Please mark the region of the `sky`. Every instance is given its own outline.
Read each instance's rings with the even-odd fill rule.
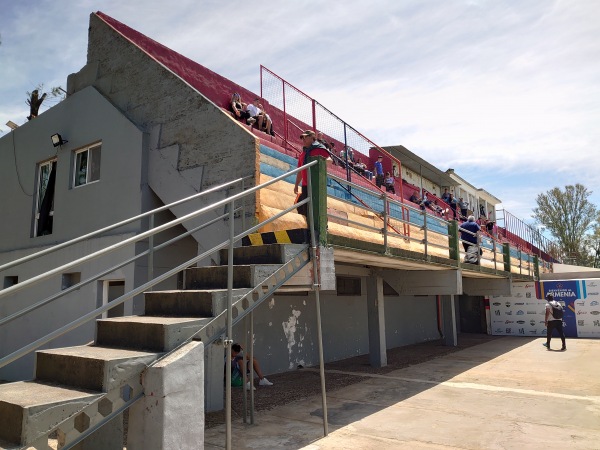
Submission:
[[[29,113],[25,95],[38,85],[66,87],[67,75],[79,71],[86,62],[89,14],[99,10],[252,91],[260,93],[260,64],[265,66],[324,105],[379,146],[402,145],[440,169],[453,168],[458,175],[502,200],[502,208],[531,224],[536,195],[579,182],[593,192],[589,200],[600,207],[600,161],[597,146],[600,141],[600,0],[346,0],[342,1],[286,0],[253,2],[232,0],[180,0],[171,3],[160,0],[22,0],[3,3],[0,13],[0,137],[10,131],[4,124],[9,120],[21,125]],[[53,98],[45,100],[41,112],[59,102]]]

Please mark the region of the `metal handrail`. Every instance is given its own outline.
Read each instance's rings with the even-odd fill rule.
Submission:
[[[84,315],[68,324],[16,351],[0,359],[0,368],[32,351],[44,344],[66,333],[95,318],[100,314],[124,302],[172,276],[191,265],[227,246],[229,241],[225,242],[212,248],[167,272],[100,307]],[[145,237],[163,231],[173,225],[177,225],[189,219],[213,210],[242,198],[298,172],[317,164],[316,160],[305,165],[231,197],[217,202],[180,218],[138,235]],[[85,262],[98,256],[120,248],[127,244],[140,240],[135,236],[120,243],[81,258],[73,262],[52,270],[14,286],[26,287],[51,276],[75,265]],[[285,210],[269,218],[262,223],[251,228],[244,233],[248,234],[257,231],[262,226],[273,221],[292,210],[301,204],[307,203],[310,199],[305,199],[304,201]],[[8,288],[0,293],[7,291],[13,288]]]
[[[247,176],[239,178],[208,189],[201,192],[160,207],[106,227],[81,236],[57,245],[48,248],[2,265],[0,265],[0,272],[10,268],[62,249],[120,227],[160,212],[164,211],[181,204],[201,197],[210,193],[218,192],[224,188],[253,177]]]
[[[228,198],[218,201],[212,205],[200,209],[147,231],[139,234],[86,256],[34,277],[0,291],[0,298],[46,279],[80,264],[96,258],[130,244],[154,235],[174,226],[201,215],[208,211],[212,210],[243,197],[260,189],[283,179],[317,163],[315,161],[273,179]]]

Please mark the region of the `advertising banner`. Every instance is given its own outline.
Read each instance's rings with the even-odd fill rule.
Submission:
[[[567,337],[577,337],[600,338],[600,279],[589,279],[587,280],[562,280],[542,281],[537,283],[529,282],[516,282],[512,284],[512,296],[490,296],[490,319],[491,331],[493,335],[537,336],[546,336],[546,328],[544,323],[546,299],[546,294],[552,294],[557,301],[563,303],[564,307],[563,327]]]
[[[575,302],[575,306],[578,337],[600,338],[600,280],[596,279],[591,280],[582,280],[582,297]]]

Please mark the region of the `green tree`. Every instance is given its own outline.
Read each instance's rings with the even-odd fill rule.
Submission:
[[[533,218],[547,229],[557,240],[564,258],[570,263],[578,265],[591,265],[589,233],[597,219],[597,207],[587,199],[593,193],[581,184],[565,186],[564,191],[557,187],[538,195],[536,199],[537,206],[534,210]]]

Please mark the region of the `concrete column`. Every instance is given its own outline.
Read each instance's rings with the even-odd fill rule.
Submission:
[[[442,316],[443,336],[444,342],[446,346],[457,346],[457,335],[455,299],[455,295],[441,296]]]
[[[387,365],[385,326],[384,300],[383,291],[383,278],[380,276],[371,276],[367,278],[367,306],[368,318],[369,346],[370,364],[374,367],[383,367]]]
[[[205,395],[204,397],[205,407],[207,412],[224,410],[224,358],[225,356],[223,344],[219,341],[206,348],[204,354],[205,374],[203,382]]]
[[[193,341],[147,370],[143,376],[145,397],[132,406],[130,411],[127,449],[132,450],[176,450],[188,448],[204,448],[204,414],[203,381],[204,375],[203,360],[204,346],[202,342]]]

